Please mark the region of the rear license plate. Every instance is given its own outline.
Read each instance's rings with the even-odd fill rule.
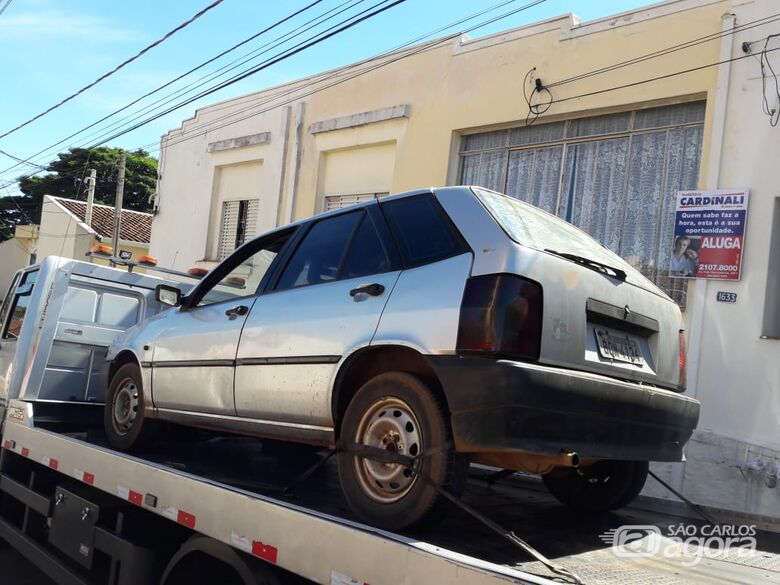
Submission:
[[[595,333],[598,349],[602,357],[613,360],[639,365],[644,365],[644,360],[637,340],[630,336],[613,332],[603,329],[596,328]]]

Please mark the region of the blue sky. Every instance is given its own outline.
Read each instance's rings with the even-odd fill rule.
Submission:
[[[207,5],[210,0],[134,0],[130,2],[106,2],[102,0],[13,0],[0,18],[0,134],[42,111],[109,70]],[[89,124],[311,2],[311,0],[277,1],[225,0],[219,6],[107,80],[57,110],[0,141],[0,149],[24,159]],[[501,0],[411,0],[270,68],[121,137],[109,145],[132,149],[160,141],[159,136],[193,114],[196,107],[366,58],[496,4]],[[586,21],[648,4],[646,0],[548,0],[539,5],[471,33],[472,38],[572,12]],[[269,41],[318,14],[342,4],[343,0],[325,0],[284,27],[261,37],[180,83],[184,84]],[[2,173],[15,162],[0,154],[0,186],[30,167]],[[479,22],[527,4],[529,0],[518,0],[474,21]],[[74,138],[60,148],[90,145],[89,133]],[[33,159],[42,165],[54,158],[56,151]],[[356,12],[374,4],[374,0],[366,0],[351,11]],[[0,195],[16,191],[6,188]]]

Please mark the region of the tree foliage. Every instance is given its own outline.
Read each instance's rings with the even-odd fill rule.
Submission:
[[[86,200],[86,180],[89,168],[97,171],[95,194],[95,203],[114,205],[120,155],[124,152],[127,158],[123,202],[123,208],[147,212],[151,211],[150,197],[154,194],[157,175],[157,160],[144,150],[130,152],[117,148],[99,147],[90,149],[76,148],[57,155],[57,159],[46,166],[47,174],[19,177],[19,188],[23,195],[0,198],[0,240],[11,238],[16,224],[40,223],[43,195],[49,195],[82,200]]]

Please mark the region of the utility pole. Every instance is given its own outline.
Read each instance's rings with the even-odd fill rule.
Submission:
[[[126,160],[126,155],[122,153],[119,163],[117,184],[115,202],[115,212],[113,238],[113,252],[114,256],[118,256],[119,252],[118,248],[119,244],[119,239],[121,224],[121,215],[123,200]]]
[[[91,227],[92,212],[93,208],[96,183],[96,169],[90,169],[87,181],[87,203],[85,215],[85,224]]]

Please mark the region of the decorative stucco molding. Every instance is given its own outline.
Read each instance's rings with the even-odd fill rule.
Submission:
[[[355,127],[398,118],[408,118],[410,114],[410,105],[403,104],[361,113],[314,122],[309,129],[310,133],[314,134]]]
[[[209,143],[207,147],[207,152],[211,153],[257,145],[267,144],[270,143],[270,132],[263,132],[261,133],[238,137]]]

